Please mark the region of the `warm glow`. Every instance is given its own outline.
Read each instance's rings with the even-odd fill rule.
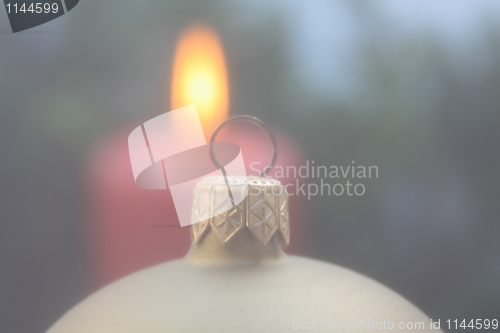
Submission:
[[[222,46],[216,33],[207,26],[197,25],[187,29],[180,37],[176,50],[174,61],[172,85],[171,109],[175,109],[192,104],[196,105],[204,131],[208,138],[215,128],[227,117],[228,109],[228,89],[227,74]]]

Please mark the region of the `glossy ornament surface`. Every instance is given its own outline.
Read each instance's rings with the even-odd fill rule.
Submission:
[[[183,332],[294,332],[315,326],[315,330],[328,330],[333,325],[355,325],[350,330],[363,332],[390,331],[389,324],[424,323],[421,329],[403,329],[398,327],[398,331],[440,332],[430,327],[430,319],[414,306],[399,295],[375,281],[345,268],[312,259],[286,255],[282,248],[289,240],[287,198],[279,181],[262,178],[249,178],[245,180],[229,177],[229,181],[249,188],[249,196],[237,207],[192,227],[193,243],[187,255],[182,259],[157,265],[127,276],[101,289],[73,308],[49,329],[48,333],[150,333]],[[196,201],[202,196],[208,209],[213,209],[221,179],[208,179],[199,184],[192,213],[198,209]],[[282,191],[265,191],[274,188]],[[375,327],[380,322],[381,328]]]

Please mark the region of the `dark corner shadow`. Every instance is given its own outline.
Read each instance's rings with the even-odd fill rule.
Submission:
[[[57,32],[58,31],[27,31],[23,32],[19,32],[15,33],[15,35],[35,34],[53,34]],[[9,30],[0,30],[0,34],[14,34],[13,32]]]

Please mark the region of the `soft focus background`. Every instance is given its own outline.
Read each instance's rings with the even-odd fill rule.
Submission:
[[[303,254],[347,266],[386,284],[416,304],[433,319],[499,318],[500,306],[500,1],[393,1],[246,1],[110,1],[82,0],[76,8],[59,19],[22,33],[11,34],[5,10],[0,11],[0,332],[40,332],[46,330],[58,317],[93,290],[88,253],[94,248],[89,236],[94,198],[90,174],[100,166],[97,152],[117,134],[126,131],[169,109],[173,58],[178,35],[193,22],[203,22],[217,31],[225,52],[229,82],[229,115],[253,114],[293,140],[294,147],[318,165],[378,165],[380,178],[364,181],[367,191],[363,197],[313,197],[303,210]],[[153,231],[160,241],[176,228],[164,228]]]

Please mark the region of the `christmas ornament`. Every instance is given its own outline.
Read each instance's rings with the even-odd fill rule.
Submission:
[[[192,244],[187,255],[182,259],[156,265],[125,277],[101,289],[73,308],[49,329],[48,333],[101,333],[230,332],[292,332],[305,329],[351,329],[362,332],[381,331],[440,331],[433,328],[430,319],[414,306],[396,293],[369,278],[339,266],[315,260],[288,255],[282,250],[289,244],[290,234],[288,208],[288,198],[284,187],[279,181],[264,177],[272,167],[273,162],[257,177],[222,176],[204,179],[196,186],[192,214],[204,214],[205,210],[215,212],[210,219],[191,225]],[[228,201],[224,199],[231,183],[230,191],[248,191],[246,199],[228,210],[219,207],[218,203]],[[264,127],[275,146],[274,162],[277,151],[273,135],[258,119],[246,117]],[[213,165],[219,166],[211,150]],[[216,130],[210,142],[215,141]],[[219,208],[223,213],[217,214]]]

